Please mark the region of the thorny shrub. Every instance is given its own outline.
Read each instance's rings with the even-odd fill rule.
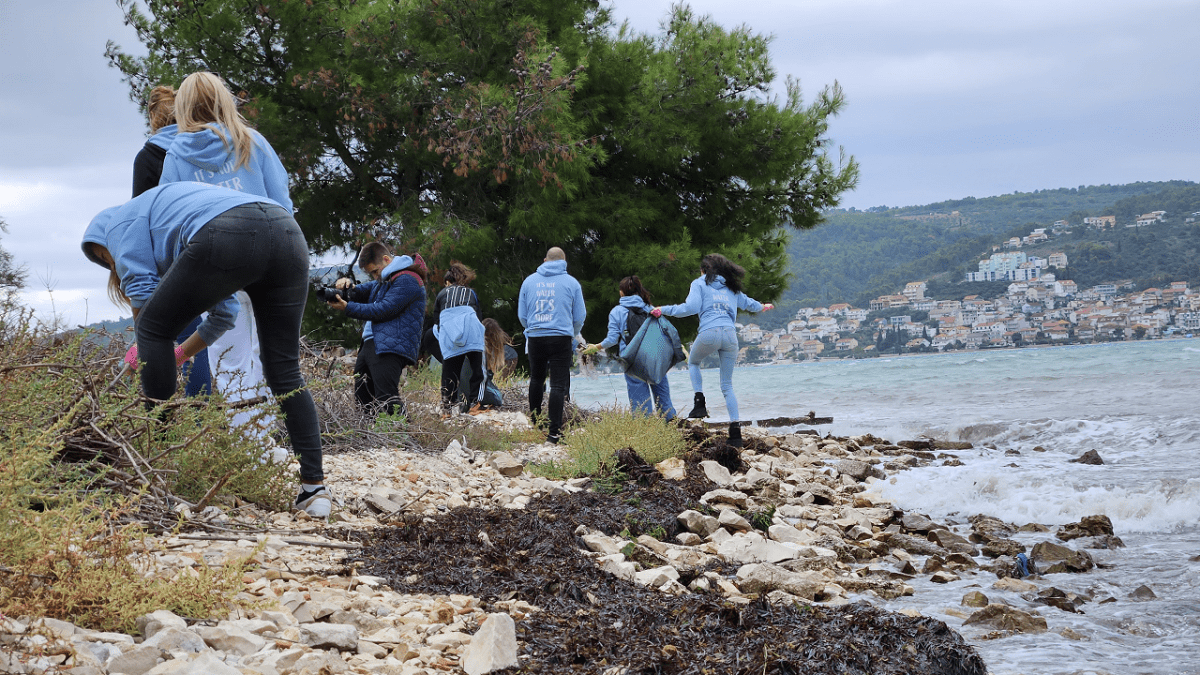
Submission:
[[[562,437],[568,457],[560,462],[553,461],[529,466],[530,470],[543,476],[558,479],[582,476],[607,477],[616,471],[615,453],[622,448],[631,448],[650,465],[684,454],[687,448],[683,434],[675,424],[661,417],[636,413],[622,407],[606,407],[592,413],[591,418]]]

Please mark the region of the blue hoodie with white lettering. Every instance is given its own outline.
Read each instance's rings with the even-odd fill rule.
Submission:
[[[518,317],[525,329],[526,337],[574,336],[580,333],[586,317],[586,308],[580,284],[566,272],[567,264],[565,260],[553,260],[545,262],[523,282],[519,293]]]
[[[195,132],[177,133],[164,159],[160,184],[183,181],[193,181],[211,184],[268,198],[292,212],[293,207],[288,190],[288,174],[272,147],[257,131],[250,129],[254,144],[248,164],[239,167],[237,153],[232,143],[227,143],[228,133],[223,125],[212,123],[209,127]]]
[[[673,317],[684,317],[700,314],[698,332],[721,327],[734,327],[738,309],[761,313],[763,305],[742,292],[735,293],[726,286],[724,277],[717,274],[711,283],[706,283],[704,274],[691,283],[688,295],[684,303],[664,306],[660,308],[663,315]]]

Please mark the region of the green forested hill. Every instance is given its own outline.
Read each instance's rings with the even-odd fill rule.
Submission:
[[[863,308],[874,296],[896,292],[908,281],[937,279],[939,289],[958,282],[992,246],[1012,236],[1028,234],[1034,227],[1047,227],[1057,220],[1067,220],[1073,227],[1073,234],[1052,241],[1050,247],[1067,252],[1072,265],[1066,276],[1085,286],[1114,279],[1110,275],[1123,279],[1190,279],[1189,266],[1197,259],[1191,237],[1196,236],[1183,223],[1185,216],[1200,209],[1200,184],[1183,181],[1052,189],[984,198],[967,198],[911,207],[876,207],[868,210],[840,209],[827,212],[825,222],[813,230],[793,233],[789,247],[792,264],[792,283],[778,304],[783,311],[758,317],[764,325],[787,322],[798,307],[847,302]],[[1148,228],[1099,232],[1080,227],[1084,216],[1117,215],[1119,223],[1131,222],[1136,215],[1155,210],[1167,210],[1169,222]],[[1070,253],[1078,249],[1079,264]]]

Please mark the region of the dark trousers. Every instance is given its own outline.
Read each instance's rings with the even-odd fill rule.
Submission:
[[[403,413],[403,405],[398,394],[399,382],[403,370],[410,362],[399,354],[389,353],[377,354],[374,339],[368,339],[360,346],[354,369],[354,392],[357,403],[363,408],[372,409],[384,408],[389,415],[395,414],[398,406]]]
[[[557,438],[561,430],[564,406],[569,389],[573,353],[572,336],[527,337],[530,367],[529,404],[531,412],[540,415],[542,410],[545,382],[548,373],[550,382],[549,401],[549,424],[548,435]]]
[[[464,363],[469,364],[470,368],[470,377],[468,387],[463,391],[464,409],[468,409],[481,400],[485,379],[485,372],[483,368],[483,352],[473,351],[444,359],[442,363],[441,384],[442,403],[445,408],[450,409],[459,397],[460,384]]]
[[[295,220],[280,205],[257,203],[235,207],[210,220],[191,240],[160,281],[136,319],[136,333],[140,359],[144,360],[141,385],[147,398],[165,400],[175,393],[176,381],[173,339],[195,318],[238,290],[245,290],[251,300],[256,321],[265,380],[281,406],[293,450],[299,455],[301,479],[307,483],[323,483],[321,441],[316,409],[299,368],[300,327],[307,297],[309,254],[305,238]]]

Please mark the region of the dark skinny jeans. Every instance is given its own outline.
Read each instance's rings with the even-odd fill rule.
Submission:
[[[175,336],[192,320],[238,290],[245,290],[251,299],[257,327],[265,379],[281,407],[294,452],[299,456],[301,480],[306,483],[323,483],[321,440],[316,410],[299,368],[300,326],[307,298],[309,259],[307,243],[295,220],[282,207],[273,204],[257,203],[238,206],[215,217],[194,236],[168,270],[136,319],[136,333],[140,359],[145,362],[142,373],[143,392],[151,399],[167,400],[175,393],[177,376],[173,352]]]
[[[540,415],[543,402],[545,382],[548,373],[550,381],[549,402],[549,421],[548,436],[559,437],[562,424],[564,407],[570,384],[570,371],[573,355],[573,338],[568,336],[527,337],[529,363],[530,363],[529,401],[530,411]]]

